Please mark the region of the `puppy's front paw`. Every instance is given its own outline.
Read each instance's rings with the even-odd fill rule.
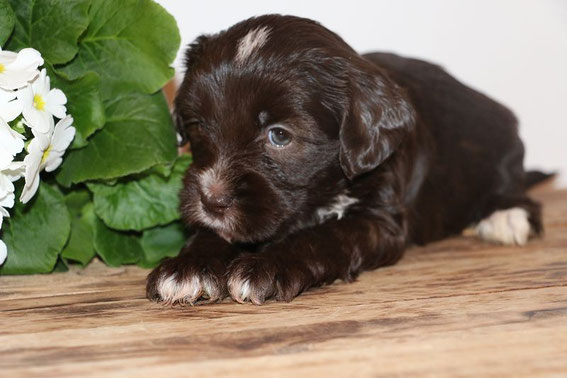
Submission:
[[[206,259],[198,256],[182,255],[175,258],[169,259],[165,261],[151,272],[147,279],[146,294],[149,300],[160,302],[162,301],[168,304],[193,304],[202,299],[208,299],[209,302],[219,301],[228,295],[226,288],[225,269],[223,263],[213,258]]]
[[[234,260],[229,269],[227,285],[229,293],[234,300],[240,303],[244,303],[249,301],[256,305],[260,305],[270,298],[274,298],[279,301],[290,301],[309,286],[311,274],[307,271],[300,268],[301,264],[292,264],[284,262],[272,255],[256,254],[252,255],[244,255]]]

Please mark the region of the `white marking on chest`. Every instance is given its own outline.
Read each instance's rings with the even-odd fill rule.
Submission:
[[[336,196],[331,204],[325,207],[319,208],[316,211],[316,215],[319,221],[322,222],[326,221],[326,220],[335,216],[339,219],[343,217],[346,210],[352,205],[360,201],[356,198],[350,197],[346,194],[340,194]]]
[[[259,49],[264,46],[268,39],[271,31],[271,29],[265,26],[251,30],[247,35],[240,39],[238,45],[237,49],[237,53],[235,59],[237,63],[241,64]]]
[[[490,242],[498,243],[508,245],[525,245],[529,236],[531,228],[528,219],[529,215],[525,209],[515,207],[508,209],[496,211],[486,218],[481,221],[476,227],[476,232],[481,238]]]

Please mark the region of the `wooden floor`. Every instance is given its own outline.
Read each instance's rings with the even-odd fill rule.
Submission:
[[[130,376],[139,377],[186,376],[294,376],[318,377],[396,376],[567,376],[567,191],[542,193],[536,196],[545,202],[546,237],[521,248],[499,247],[482,243],[469,235],[410,250],[398,265],[363,274],[354,284],[340,283],[306,293],[289,304],[272,302],[260,307],[226,301],[220,304],[169,308],[144,300],[144,281],[147,271],[133,267],[112,269],[95,262],[86,269],[51,275],[0,278],[0,377],[36,376]]]

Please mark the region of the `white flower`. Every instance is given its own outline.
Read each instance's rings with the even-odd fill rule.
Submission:
[[[2,228],[3,218],[10,215],[6,208],[10,208],[13,207],[15,199],[13,182],[23,176],[25,167],[23,162],[11,162],[4,166],[0,165],[0,229]],[[7,256],[7,248],[4,242],[0,239],[0,265],[3,264]]]
[[[10,162],[10,163],[0,167],[0,230],[2,226],[3,217],[9,217],[9,214],[5,208],[13,208],[15,197],[14,192],[15,188],[14,187],[13,182],[23,176],[25,169],[23,162]]]
[[[0,168],[6,166],[12,162],[14,156],[20,152],[21,152],[24,146],[24,136],[13,130],[10,127],[1,117],[0,119]]]
[[[16,91],[5,90],[0,87],[0,116],[5,122],[9,122],[13,120],[19,116],[22,111],[23,105],[20,100],[16,98],[17,96]]]
[[[40,181],[39,174],[44,168],[48,173],[54,170],[61,164],[63,155],[73,139],[75,135],[75,129],[72,125],[74,119],[70,116],[67,116],[57,123],[52,133],[44,134],[33,129],[34,138],[30,143],[28,147],[28,155],[24,158],[25,170],[25,184],[20,199],[21,203],[27,203],[36,193]]]
[[[1,266],[4,262],[7,256],[7,248],[5,244],[1,239],[0,241],[0,264]]]
[[[7,191],[6,192],[4,196],[0,196],[0,229],[1,229],[4,217],[9,217],[9,213],[8,212],[5,208],[9,208],[13,207],[15,198],[15,196],[12,189],[11,193]],[[0,176],[0,180],[2,181],[5,179]],[[10,181],[10,185],[11,183],[13,189],[13,185]]]
[[[36,50],[31,48],[22,49],[18,54],[10,51],[3,51],[0,47],[0,88],[11,90],[21,88],[25,86],[38,75],[38,67],[44,63],[40,53]]]
[[[65,117],[66,111],[65,105],[67,101],[65,94],[60,89],[50,89],[50,79],[47,75],[45,69],[42,69],[39,76],[33,81],[31,86],[27,86],[17,92],[18,99],[22,100],[23,106],[23,115],[26,121],[31,128],[45,134],[50,132],[53,128],[54,123],[53,116],[61,119]]]

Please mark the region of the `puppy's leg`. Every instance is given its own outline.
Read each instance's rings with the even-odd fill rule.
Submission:
[[[261,252],[254,254],[244,254],[233,260],[228,273],[228,286],[231,297],[241,303],[249,301],[255,304],[261,304],[267,299],[273,297],[277,300],[289,301],[308,288],[331,283],[337,279],[352,281],[361,271],[395,263],[401,256],[406,243],[405,228],[392,220],[381,220],[369,218],[346,217],[340,220],[330,220],[323,224],[299,231],[280,242],[268,245]]]
[[[510,245],[525,245],[530,235],[537,235],[541,233],[543,229],[541,218],[541,206],[536,202],[524,196],[520,197],[499,197],[495,198],[491,201],[491,205],[486,213],[490,214],[479,222],[475,229],[478,236],[484,240],[495,243]]]
[[[147,279],[146,294],[149,299],[155,301],[163,301],[169,304],[177,303],[182,304],[188,303],[192,304],[201,299],[206,299],[210,302],[221,300],[228,295],[226,283],[226,269],[230,262],[238,253],[237,249],[210,231],[200,230],[197,234],[184,248],[179,256],[166,260],[149,274]]]

